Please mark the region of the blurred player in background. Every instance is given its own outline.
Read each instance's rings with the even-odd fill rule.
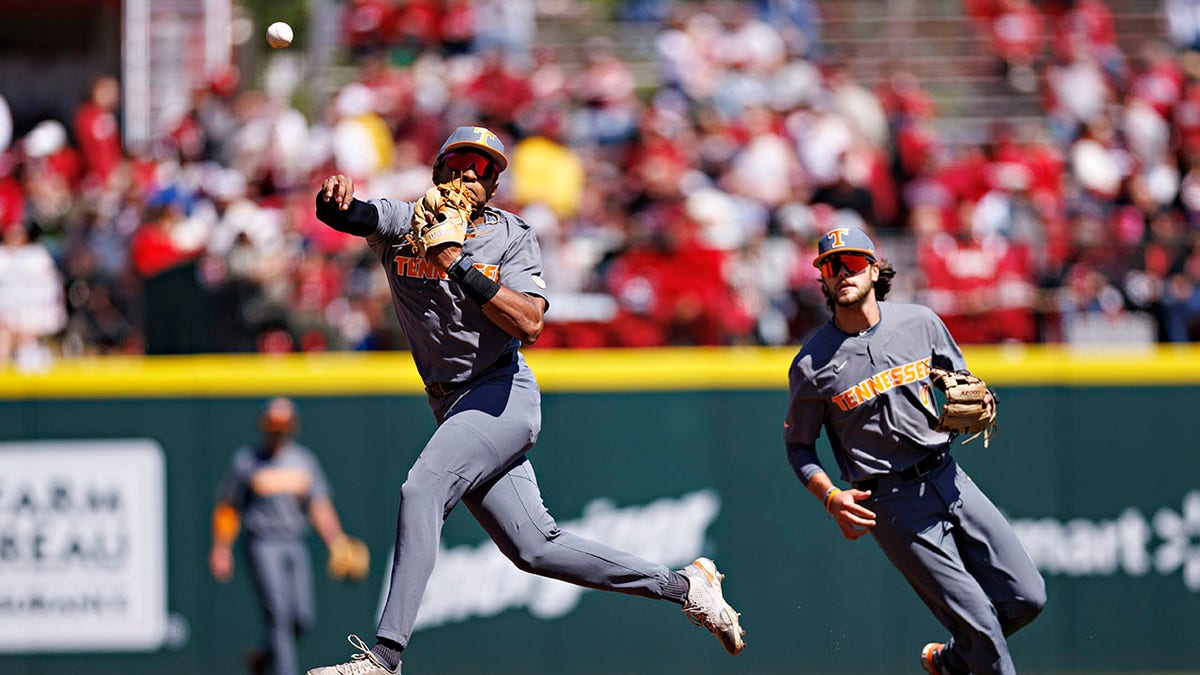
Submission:
[[[548,304],[540,251],[534,231],[515,214],[487,206],[508,163],[502,143],[492,131],[479,127],[458,127],[442,145],[433,168],[434,184],[458,181],[471,192],[474,209],[457,243],[446,242],[427,248],[422,260],[408,234],[417,232],[415,203],[388,199],[356,200],[353,180],[343,174],[326,178],[315,200],[318,218],[337,230],[363,236],[387,273],[394,306],[438,425],[402,484],[392,574],[373,648],[352,634],[349,640],[359,651],[350,662],[309,670],[310,675],[391,675],[400,672],[401,653],[409,642],[426,585],[434,567],[444,519],[461,500],[507,558],[524,571],[591,588],[677,602],[687,617],[712,632],[732,655],[744,646],[736,612],[723,599],[720,574],[710,559],[701,558],[678,571],[560,529],[545,506],[528,456],[541,430],[540,387],[518,348],[539,338]]]
[[[247,654],[247,664],[253,674],[297,675],[296,641],[314,622],[314,604],[309,556],[305,540],[309,521],[330,550],[329,573],[335,579],[361,579],[367,573],[368,555],[364,543],[345,534],[332,502],[327,481],[312,451],[293,442],[299,419],[293,401],[277,397],[268,402],[260,417],[261,438],[257,444],[240,448],[234,455],[228,470],[218,486],[213,517],[213,541],[208,563],[213,577],[224,584],[232,578],[234,565],[233,544],[240,530],[244,530],[243,547],[266,626],[266,645]]]
[[[938,418],[929,377],[930,365],[958,372],[967,370],[961,351],[939,317],[925,306],[884,302],[896,272],[889,262],[879,259],[870,237],[858,228],[835,228],[821,237],[815,264],[833,317],[805,341],[789,372],[789,402],[783,431],[788,457],[798,477],[823,504],[846,539],[855,540],[869,532],[894,566],[899,570],[951,636],[945,643],[929,642],[922,651],[919,663],[931,675],[1016,675],[1006,637],[1037,618],[1046,601],[1045,583],[1010,524],[950,455],[951,433],[933,429]],[[824,470],[815,448],[823,426],[844,480],[854,487],[838,489]]]

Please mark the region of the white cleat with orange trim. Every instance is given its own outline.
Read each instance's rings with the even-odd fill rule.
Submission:
[[[683,612],[692,623],[702,626],[718,638],[726,650],[732,655],[737,655],[745,646],[743,639],[745,632],[740,626],[738,613],[724,600],[721,583],[724,578],[711,559],[700,557],[679,572],[689,580],[690,585]]]

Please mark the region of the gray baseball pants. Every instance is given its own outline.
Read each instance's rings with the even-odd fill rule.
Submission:
[[[1005,638],[1035,619],[1047,601],[1044,581],[1007,520],[954,460],[950,458],[922,480],[884,479],[864,505],[878,516],[872,533],[882,550],[951,635],[942,653],[943,664],[953,673],[1012,675],[1016,673]]]
[[[591,588],[661,599],[671,571],[664,566],[559,529],[543,502],[533,469],[525,454],[537,440],[541,425],[540,390],[522,358],[513,365],[486,376],[443,399],[430,399],[439,426],[410,470],[401,490],[392,575],[376,636],[407,646],[424,591],[434,566],[444,520],[461,500],[502,552],[521,570]]]
[[[294,675],[299,672],[296,651],[296,637],[311,627],[315,616],[311,582],[311,571],[308,550],[302,541],[289,539],[277,540],[248,537],[243,543],[252,572],[252,580],[263,611],[269,649],[277,675]]]

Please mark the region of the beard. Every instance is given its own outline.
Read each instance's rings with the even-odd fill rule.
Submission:
[[[853,285],[844,293],[839,290],[835,290],[833,295],[835,303],[838,307],[851,308],[861,306],[868,294],[870,287],[861,287],[857,285]]]

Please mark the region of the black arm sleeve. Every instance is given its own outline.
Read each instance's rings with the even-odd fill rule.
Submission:
[[[323,190],[317,192],[316,201],[316,214],[319,220],[336,230],[364,237],[372,234],[377,230],[379,217],[378,211],[373,205],[357,199],[353,200],[349,208],[344,211],[339,209],[334,201],[326,201]]]

